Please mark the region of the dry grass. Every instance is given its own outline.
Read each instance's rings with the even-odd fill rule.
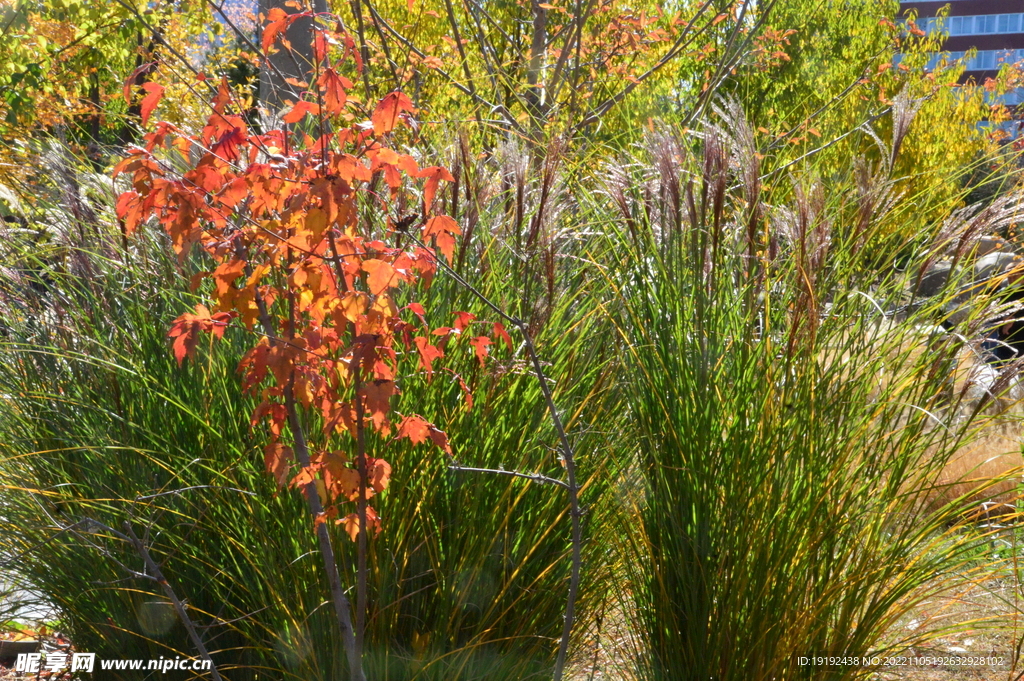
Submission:
[[[1004,577],[973,584],[960,591],[928,599],[902,617],[892,633],[893,640],[923,630],[946,631],[934,637],[928,646],[920,646],[901,652],[899,656],[979,656],[1002,657],[1006,663],[1000,666],[960,667],[939,665],[866,671],[867,678],[876,681],[1004,681],[1024,679],[1024,665],[1013,665],[1014,653],[1024,634],[1024,601],[1012,573],[1008,572]],[[569,681],[632,681],[636,678],[630,669],[629,650],[639,642],[629,629],[623,612],[609,611],[601,632],[596,632],[577,654],[568,677]]]
[[[931,640],[929,646],[919,646],[903,652],[901,656],[918,656],[939,657],[954,656],[1003,658],[1002,665],[967,667],[940,664],[880,670],[870,674],[869,678],[879,681],[939,681],[966,680],[1002,681],[1021,678],[1022,666],[1014,663],[1014,653],[1024,633],[1024,614],[1021,609],[1019,583],[1009,574],[1005,577],[971,585],[956,593],[950,593],[926,600],[901,619],[893,633],[896,636],[921,630],[947,631]]]
[[[1000,370],[986,363],[972,343],[967,345],[960,351],[952,380],[953,404],[945,416],[950,425],[973,418],[977,433],[957,449],[939,474],[936,482],[938,502],[949,502],[960,497],[979,504],[979,513],[985,515],[1010,513],[1019,498],[1019,489],[1024,462],[1020,447],[1024,438],[1024,389],[1017,375],[1019,367],[1012,364]]]

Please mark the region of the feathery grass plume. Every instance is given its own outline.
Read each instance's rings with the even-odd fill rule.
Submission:
[[[903,143],[909,132],[913,121],[926,101],[926,97],[911,98],[908,86],[904,86],[893,100],[892,107],[892,134],[888,161],[890,173],[894,167]]]

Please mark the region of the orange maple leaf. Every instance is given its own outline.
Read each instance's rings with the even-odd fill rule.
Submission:
[[[265,466],[266,472],[273,474],[279,488],[283,487],[287,481],[288,476],[289,466],[293,458],[293,453],[291,448],[284,446],[279,442],[271,442],[264,448],[265,456]]]
[[[461,230],[454,219],[446,215],[439,215],[429,219],[422,230],[423,240],[433,237],[436,245],[450,262],[453,258],[455,245],[454,235],[461,235]]]
[[[385,96],[378,104],[371,117],[375,135],[379,136],[391,132],[395,127],[400,114],[404,111],[411,112],[415,111],[410,98],[404,93],[397,90]]]
[[[327,68],[320,76],[318,83],[324,90],[324,108],[327,113],[333,115],[340,114],[343,110],[347,101],[347,90],[353,87],[351,81],[340,75],[332,68]]]
[[[433,166],[419,170],[417,177],[426,177],[427,181],[424,187],[423,202],[424,206],[423,210],[425,215],[429,212],[434,200],[435,195],[440,181],[444,180],[448,182],[453,182],[454,178],[446,168],[439,166]]]
[[[290,124],[295,123],[299,121],[307,115],[307,113],[318,114],[320,109],[318,104],[304,100],[299,100],[291,110],[282,117],[282,122]]]
[[[342,519],[338,519],[336,523],[344,523],[346,531],[354,542],[358,539],[359,531],[359,518],[356,513],[352,513]],[[366,524],[368,535],[373,529],[373,536],[378,536],[382,528],[380,518],[372,507],[366,506]]]
[[[125,235],[130,236],[135,230],[143,217],[143,203],[139,194],[133,191],[129,191],[120,195],[116,204],[116,213],[118,218],[123,220]]]
[[[433,360],[443,357],[443,352],[438,348],[430,343],[426,337],[418,336],[413,339],[419,354],[419,365],[429,374],[433,372],[432,364]]]
[[[376,380],[362,386],[360,390],[364,407],[378,429],[384,431],[387,427],[387,414],[390,410],[390,398],[397,392],[395,382],[387,380]]]
[[[400,426],[396,438],[406,437],[415,445],[421,444],[430,438],[430,424],[423,417],[414,414],[405,417]]]
[[[286,29],[289,22],[289,18],[286,12],[277,6],[269,10],[267,17],[268,22],[264,30],[262,37],[262,46],[264,53],[267,53],[275,41],[278,34],[282,31]]]
[[[228,323],[236,313],[232,312],[221,312],[211,315],[209,309],[199,303],[196,307],[196,314],[186,313],[175,319],[167,336],[174,339],[173,346],[174,355],[180,367],[186,357],[193,357],[198,339],[198,332],[212,332],[218,338],[222,337]]]
[[[392,469],[389,463],[383,459],[379,458],[368,458],[368,482],[372,490],[377,493],[383,492],[387,487],[390,481]]]
[[[451,456],[453,452],[445,432],[440,430],[432,426],[430,428],[430,437],[434,444]]]
[[[481,336],[470,339],[471,346],[473,345],[475,354],[481,366],[485,366],[485,360],[488,354],[487,346],[491,344],[492,342],[490,338],[486,336]]]
[[[502,323],[498,322],[494,322],[492,329],[492,333],[503,341],[510,352],[513,348],[513,346],[511,338]]]
[[[150,115],[157,105],[162,97],[165,87],[153,82],[147,82],[141,86],[147,93],[145,97],[141,100],[140,108],[141,122],[144,127],[147,123]]]
[[[373,295],[379,295],[387,291],[387,289],[398,285],[400,280],[400,276],[390,263],[377,259],[368,259],[363,261],[361,266],[363,271],[367,273],[367,284],[370,290]]]

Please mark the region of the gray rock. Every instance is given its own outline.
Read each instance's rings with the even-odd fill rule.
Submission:
[[[935,295],[945,286],[950,274],[951,267],[951,263],[946,261],[936,263],[924,273],[922,277],[916,293],[916,297],[930,297]]]

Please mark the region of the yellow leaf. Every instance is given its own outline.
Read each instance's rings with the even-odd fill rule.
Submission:
[[[355,292],[351,291],[344,294],[339,303],[337,309],[345,319],[351,322],[356,322],[360,316],[364,314],[369,300],[368,296],[362,292]]]
[[[307,213],[305,221],[305,227],[308,231],[310,236],[309,241],[312,244],[319,242],[327,226],[327,216],[326,212],[319,208],[313,207]]]

